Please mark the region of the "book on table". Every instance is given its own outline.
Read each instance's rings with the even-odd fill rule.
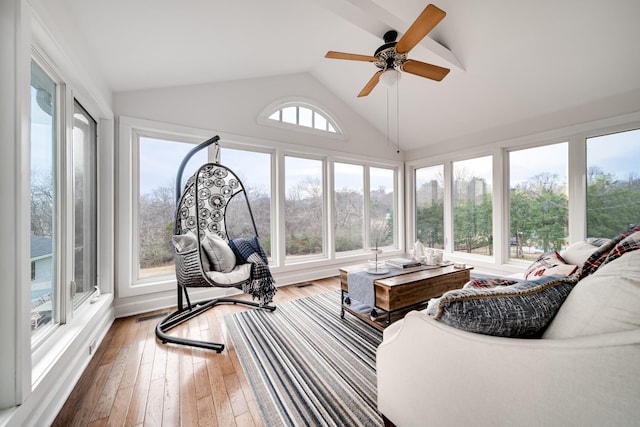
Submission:
[[[396,268],[406,268],[422,266],[420,262],[414,259],[404,258],[393,258],[385,261],[386,265]]]

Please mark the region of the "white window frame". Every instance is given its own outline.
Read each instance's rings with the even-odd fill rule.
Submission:
[[[300,97],[287,97],[275,101],[264,108],[258,116],[257,120],[259,124],[300,132],[313,134],[334,139],[346,140],[344,128],[334,116],[328,112],[326,108],[322,106],[316,101]],[[324,117],[327,121],[335,130],[335,132],[310,127],[299,124],[299,108],[305,108]],[[296,107],[296,124],[282,121],[282,110],[288,107]],[[280,120],[271,119],[271,116],[278,111],[280,112]]]
[[[450,185],[450,213],[449,217],[450,223],[448,229],[448,235],[445,233],[445,241],[451,242],[449,246],[445,245],[445,254],[450,253],[455,256],[467,257],[470,259],[482,262],[495,262],[496,256],[495,239],[493,239],[492,248],[493,255],[484,255],[468,253],[454,250],[453,245],[455,235],[454,220],[453,191],[454,190],[453,173],[454,163],[464,161],[485,157],[491,157],[492,169],[492,181],[491,185],[492,199],[492,234],[495,235],[496,219],[494,212],[497,205],[499,210],[501,210],[497,204],[497,198],[495,192],[496,169],[496,165],[500,163],[502,154],[500,152],[498,157],[495,153],[488,153],[483,155],[477,155],[451,160],[449,165]],[[445,218],[447,217],[446,212],[446,205],[445,208]]]
[[[318,161],[320,162],[321,175],[320,185],[322,189],[322,225],[321,229],[322,247],[322,252],[319,254],[308,255],[298,259],[293,259],[287,256],[286,251],[286,235],[284,234],[286,217],[285,212],[285,203],[275,203],[281,206],[282,225],[281,230],[283,230],[279,235],[282,240],[282,250],[280,259],[282,264],[287,266],[307,263],[312,261],[328,259],[334,250],[333,237],[332,230],[330,233],[329,220],[328,220],[333,204],[328,196],[329,188],[329,179],[333,180],[333,168],[329,169],[329,163],[326,157],[300,153],[301,152],[284,152],[282,158],[283,171],[282,180],[282,201],[284,202],[286,198],[286,171],[285,158],[287,157]]]
[[[279,283],[292,283],[298,277],[307,281],[309,276],[301,277],[315,266],[322,271],[337,263],[366,261],[371,256],[368,250],[336,256],[331,229],[332,201],[329,195],[333,189],[332,166],[334,161],[365,165],[367,179],[366,186],[370,187],[368,173],[370,166],[394,170],[394,224],[395,246],[385,250],[385,255],[397,255],[404,252],[404,235],[400,233],[404,226],[404,195],[402,190],[403,164],[399,161],[387,161],[354,155],[337,156],[325,149],[311,147],[303,151],[297,146],[282,142],[258,140],[254,138],[169,124],[125,116],[120,116],[119,125],[117,177],[118,210],[116,214],[118,223],[117,240],[124,243],[119,246],[117,280],[120,300],[118,310],[127,313],[144,311],[147,303],[134,297],[155,293],[168,305],[174,304],[176,284],[175,276],[155,277],[136,282],[134,272],[137,244],[133,244],[137,197],[133,190],[137,187],[137,148],[134,141],[137,132],[150,136],[188,142],[192,137],[194,144],[209,139],[212,135],[219,134],[226,147],[271,153],[271,200],[271,255],[270,266]],[[284,195],[284,156],[290,156],[323,160],[323,208],[329,215],[324,215],[323,224],[324,254],[293,262],[285,262],[284,207],[279,201]],[[281,282],[278,277],[286,277]],[[365,194],[367,204],[369,195]],[[226,294],[230,291],[220,290]],[[153,303],[158,304],[157,298]]]
[[[526,144],[515,146],[505,147],[503,151],[503,157],[502,168],[504,171],[504,191],[506,207],[501,211],[506,222],[502,228],[502,233],[508,241],[499,243],[505,256],[503,260],[506,264],[518,266],[525,268],[531,263],[529,262],[510,257],[510,245],[509,241],[511,232],[510,229],[510,196],[511,192],[510,183],[510,153],[516,151],[524,150],[558,144],[567,143],[567,188],[569,216],[568,234],[570,237],[571,210],[570,211],[571,201],[571,179],[569,170],[571,161],[571,150],[572,144],[570,139],[561,139],[547,141],[543,143],[539,142],[534,144]]]
[[[332,223],[335,223],[336,208],[333,204],[335,200],[336,185],[335,182],[335,166],[337,163],[345,165],[358,166],[362,167],[362,179],[361,183],[362,187],[362,205],[361,207],[363,216],[362,221],[361,232],[363,235],[362,243],[363,247],[361,249],[357,249],[346,251],[339,251],[335,250],[336,258],[347,255],[362,252],[368,247],[368,238],[370,226],[368,205],[370,207],[370,188],[368,188],[369,180],[369,170],[368,166],[360,163],[334,160],[332,163],[332,169],[331,178],[332,184],[330,190],[330,194],[333,196],[331,201],[332,205],[331,210]],[[335,244],[335,236],[331,241]],[[336,227],[331,227],[331,233],[335,228]]]
[[[366,168],[365,177],[366,177],[365,184],[368,189],[365,196],[365,206],[370,206],[371,190],[372,192],[370,173],[371,168],[386,169],[393,171],[393,184],[394,199],[393,203],[394,209],[394,228],[393,233],[394,237],[392,245],[382,247],[383,250],[392,251],[399,251],[404,249],[404,234],[400,232],[405,226],[404,214],[405,210],[404,201],[405,200],[402,181],[404,167],[399,170],[393,167],[382,165],[369,164]],[[370,237],[370,212],[366,209],[365,216],[365,221],[367,221],[368,227],[366,237],[367,246],[365,248],[374,246],[376,242],[371,242]]]
[[[181,142],[197,144],[210,138],[212,132],[124,116],[120,116],[118,147],[118,167],[117,174],[119,178],[117,186],[119,205],[117,213],[118,223],[117,236],[119,244],[118,259],[118,291],[120,297],[126,298],[158,292],[176,290],[175,274],[138,279],[137,275],[138,257],[138,230],[137,226],[139,192],[139,167],[138,158],[139,150],[138,141],[140,136],[155,137],[162,139],[174,139]]]
[[[43,329],[32,334],[31,347],[34,352],[46,343],[59,326],[65,324],[72,314],[69,306],[71,302],[65,301],[69,295],[69,286],[65,286],[72,268],[73,258],[68,249],[68,243],[71,238],[73,209],[69,209],[72,197],[64,196],[71,193],[72,186],[65,167],[70,156],[70,144],[67,138],[69,122],[69,100],[70,90],[55,68],[38,47],[32,49],[32,59],[40,68],[56,85],[56,89],[54,106],[56,115],[52,118],[55,131],[52,160],[54,165],[53,176],[53,183],[55,198],[53,209],[54,218],[53,225],[54,236],[52,245],[53,255],[52,289],[56,298],[52,300],[52,317],[50,325],[45,325]],[[30,147],[32,142],[30,137]]]

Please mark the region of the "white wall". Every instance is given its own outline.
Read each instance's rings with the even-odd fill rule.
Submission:
[[[593,123],[610,119],[615,123],[617,117],[640,111],[640,90],[634,91],[620,94],[563,110],[559,110],[545,115],[531,118],[527,120],[497,127],[488,122],[485,130],[474,134],[452,139],[443,143],[405,152],[405,161],[413,161],[434,156],[449,155],[453,152],[473,151],[476,147],[491,146],[505,147],[513,140],[527,138],[532,139],[539,138],[541,134],[559,131],[570,127],[591,128],[601,125]]]
[[[64,0],[24,0],[25,3],[31,4],[35,13],[30,16],[32,20],[37,21],[37,25],[33,25],[34,38],[41,47],[51,56],[54,52],[64,55],[64,60],[57,60],[56,64],[67,80],[83,83],[74,85],[74,96],[94,115],[93,109],[98,109],[110,116],[112,95],[107,83],[93,59],[90,48],[84,43],[84,39],[78,36],[79,32],[72,18],[69,14],[69,8]]]
[[[289,75],[150,90],[114,93],[114,111],[117,116],[122,115],[201,129],[210,129],[218,132],[352,153],[362,154],[392,160],[402,160],[402,151],[399,155],[393,145],[387,145],[386,136],[379,132],[330,92],[307,72]],[[276,101],[288,97],[299,97],[318,104],[335,117],[346,134],[346,139],[342,140],[266,126],[257,122],[258,115],[266,107]]]

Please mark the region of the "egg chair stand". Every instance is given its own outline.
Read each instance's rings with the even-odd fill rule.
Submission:
[[[177,309],[161,319],[155,330],[157,338],[163,343],[170,343],[213,350],[219,353],[225,349],[225,344],[174,336],[167,332],[208,310],[220,304],[239,304],[272,312],[277,308],[270,304],[276,290],[268,265],[267,257],[259,243],[257,229],[244,186],[234,172],[219,163],[219,137],[217,135],[192,149],[181,162],[176,179],[176,208],[174,226],[174,243],[179,239],[192,245],[179,249],[176,244],[175,259],[177,286]],[[227,241],[235,254],[238,265],[230,272],[225,273],[206,271],[207,257],[201,242],[208,234],[213,234]],[[259,301],[234,298],[215,298],[192,302],[187,289],[192,287],[216,287],[241,289]],[[214,163],[205,163],[189,179],[181,192],[182,175],[189,159],[197,152],[215,143]],[[244,211],[245,222],[239,227],[227,222],[228,218],[238,219],[240,211]],[[229,208],[233,200],[233,208]]]

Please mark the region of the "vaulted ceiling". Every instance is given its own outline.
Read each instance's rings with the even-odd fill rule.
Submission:
[[[391,28],[402,34],[426,6],[426,0],[108,0],[60,0],[109,86],[114,92],[308,72],[383,133],[387,131],[387,113],[391,124],[391,138],[400,137],[400,146],[407,151],[449,141],[511,137],[547,128],[640,109],[640,24],[640,2],[633,0],[586,1],[582,0],[540,0],[527,2],[490,0],[437,0],[436,5],[448,14],[408,56],[413,59],[451,68],[449,75],[440,83],[404,73],[397,90],[376,87],[369,96],[357,98],[357,94],[377,69],[371,63],[325,59],[325,52],[332,50],[370,55],[383,43],[382,35]],[[397,112],[400,118],[400,133],[394,131]]]

